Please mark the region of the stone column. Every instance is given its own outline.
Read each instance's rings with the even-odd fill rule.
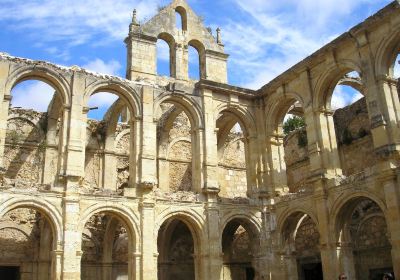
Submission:
[[[155,204],[151,199],[145,198],[144,199],[140,206],[141,216],[141,229],[143,238],[141,239],[142,244],[141,248],[143,248],[142,257],[141,270],[142,268],[142,280],[157,280],[157,259],[158,255],[157,250],[157,240],[158,232],[154,234],[155,226],[155,217],[154,208]]]
[[[102,166],[103,173],[102,171],[103,180],[102,184],[104,189],[106,189],[114,191],[116,190],[117,182],[117,159],[115,154],[113,151],[105,150],[104,149],[103,168]]]
[[[78,223],[80,219],[80,215],[79,196],[71,193],[63,199],[64,235],[63,249],[62,268],[63,268],[62,275],[62,280],[79,280],[81,271],[81,262],[80,264],[81,256],[81,234],[78,230]],[[74,182],[72,180],[68,180],[67,189],[71,189],[68,184],[77,183],[77,180]]]
[[[131,269],[129,271],[130,280],[131,279],[139,280],[142,279],[141,274],[142,270],[141,263],[142,255],[140,252],[136,252],[131,255],[131,265],[127,268]],[[139,242],[138,240],[137,242]]]
[[[318,180],[314,182],[315,195],[314,193],[314,204],[315,204],[318,222],[318,229],[320,236],[320,250],[324,279],[335,279],[336,275],[335,270],[335,262],[334,253],[336,253],[336,247],[332,246],[331,239],[331,234],[329,230],[329,216],[327,202],[327,196],[325,193],[325,188],[326,188],[324,180]]]
[[[158,185],[157,174],[157,164],[156,159],[157,143],[156,134],[157,136],[156,123],[153,118],[154,114],[153,101],[154,98],[153,93],[153,88],[149,86],[143,86],[142,91],[142,102],[143,114],[142,119],[136,122],[136,133],[134,133],[136,140],[136,145],[132,145],[130,152],[131,157],[130,164],[130,168],[131,184],[139,184],[135,187],[139,189],[135,190],[140,193],[150,191]],[[136,157],[131,156],[136,154],[138,155],[137,164],[133,161]],[[136,169],[132,170],[135,165],[138,165]],[[144,190],[143,188],[148,188],[148,190]]]
[[[171,70],[175,69],[175,73],[171,72],[171,76],[174,78],[174,73],[175,75],[176,79],[183,80],[188,80],[189,76],[188,69],[188,62],[189,64],[188,57],[188,46],[185,46],[181,44],[175,44],[175,57],[171,56],[171,62],[173,66]]]
[[[207,274],[203,275],[203,279],[218,280],[222,279],[223,260],[222,245],[222,232],[220,232],[220,224],[219,217],[220,215],[219,210],[216,204],[212,202],[208,202],[206,209],[207,220],[208,234],[208,245],[204,244],[204,251],[208,256],[208,258],[202,258],[206,263],[204,264],[208,267]],[[210,197],[214,194],[209,194]]]
[[[191,130],[192,138],[192,187],[194,192],[200,193],[204,186],[204,151],[203,153],[204,145],[204,132],[203,128],[195,128]]]
[[[81,73],[75,72],[73,76],[71,97],[71,104],[70,108],[64,108],[63,129],[63,134],[62,144],[65,143],[65,149],[62,149],[61,154],[66,156],[61,157],[62,163],[60,183],[62,183],[65,188],[70,187],[75,188],[79,187],[77,179],[84,177],[85,169],[85,154],[86,132],[86,114],[83,104],[83,92],[85,92],[85,76]]]
[[[267,144],[267,151],[269,159],[270,171],[270,179],[271,183],[274,187],[274,190],[269,189],[269,195],[273,196],[275,192],[285,193],[287,189],[287,183],[286,164],[284,158],[284,151],[283,140],[284,136],[280,134],[273,134],[268,137]]]
[[[381,174],[381,179],[384,190],[387,209],[386,212],[386,220],[388,228],[388,232],[390,236],[390,240],[392,247],[392,260],[394,273],[396,279],[400,278],[400,201],[399,178],[400,174],[396,174],[393,170],[389,170]]]
[[[400,130],[397,125],[400,121],[400,109],[399,98],[397,94],[396,81],[386,77],[378,77],[378,81],[374,83],[369,83],[366,89],[367,93],[367,103],[371,124],[371,130],[375,148],[379,154],[385,154],[400,150],[397,143],[400,143]]]
[[[258,157],[259,153],[257,145],[257,137],[256,135],[253,131],[252,134],[248,135],[247,140],[246,138],[247,145],[246,162],[247,184],[248,188],[247,189],[247,193],[249,197],[254,197],[258,194],[257,177],[257,166],[259,162],[259,158]]]
[[[321,178],[321,177],[329,179],[342,174],[339,157],[333,118],[333,112],[326,110],[315,110],[310,106],[305,109],[305,114],[304,114],[307,127],[308,150],[310,161],[310,171],[312,177]]]
[[[50,277],[50,279],[59,280],[61,280],[62,274],[62,267],[63,251],[61,250],[55,250],[53,251],[52,252],[52,269]]]
[[[337,266],[336,271],[336,275],[340,275],[340,273],[344,273],[348,278],[349,279],[356,279],[355,266],[354,262],[353,249],[351,243],[342,243],[338,245],[337,244],[336,251],[337,261],[336,259]]]
[[[5,170],[3,170],[4,166],[3,159],[4,159],[5,145],[7,129],[7,125],[8,113],[11,100],[11,95],[5,95],[7,96],[3,96],[3,98],[0,97],[0,100],[1,100],[2,98],[2,102],[0,101],[0,173],[0,177],[1,177]]]
[[[212,191],[219,191],[218,179],[218,162],[217,139],[216,120],[214,116],[214,112],[213,95],[212,91],[207,89],[203,89],[202,91],[204,111],[204,120],[205,124],[204,133],[203,143],[204,147],[204,165],[203,163],[204,183],[203,188]]]
[[[7,128],[7,124],[8,112],[11,99],[11,96],[9,92],[5,92],[6,83],[8,78],[9,72],[9,62],[0,61],[0,177],[4,172],[4,167],[3,162],[5,145],[5,141]]]

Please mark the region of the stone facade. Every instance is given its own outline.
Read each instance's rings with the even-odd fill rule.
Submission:
[[[0,275],[12,279],[108,279],[208,279],[212,280],[273,279],[335,279],[342,271],[351,279],[380,279],[382,272],[392,271],[400,279],[400,184],[399,179],[400,153],[400,108],[398,83],[393,76],[393,67],[400,50],[400,4],[395,1],[256,91],[228,85],[225,54],[220,29],[213,35],[183,0],[175,0],[147,23],[139,24],[134,13],[127,38],[127,79],[92,73],[75,66],[68,68],[0,53]],[[52,86],[56,92],[46,113],[10,107],[14,85],[29,79],[41,80]],[[99,92],[110,92],[119,96],[101,121],[87,119],[89,96]],[[329,102],[337,84],[352,86],[363,94],[364,98],[348,107],[333,112]],[[156,40],[165,40],[170,46],[171,77],[156,76]],[[287,112],[304,116],[306,127],[285,136],[282,130],[282,123]],[[199,54],[201,80],[195,81],[188,79],[188,45],[196,48]],[[176,12],[182,19],[182,26],[176,25]],[[352,78],[346,74],[357,71],[360,78]]]

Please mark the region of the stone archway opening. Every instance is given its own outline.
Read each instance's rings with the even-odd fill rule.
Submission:
[[[50,82],[32,74],[32,76],[28,76],[17,81],[10,93],[12,97],[9,104],[3,161],[5,172],[6,184],[11,185],[18,185],[23,187],[32,186],[47,189],[55,185],[61,160],[59,155],[60,147],[63,137],[62,129],[64,116],[63,117],[62,95],[57,91],[55,86]]]
[[[85,163],[85,173],[83,183],[83,188],[85,192],[91,193],[100,192],[111,193],[122,195],[126,192],[126,189],[132,187],[132,182],[135,175],[134,169],[135,157],[133,151],[135,146],[134,142],[135,138],[133,117],[134,113],[121,94],[112,90],[103,89],[92,94],[88,100],[88,106],[85,111],[87,118],[86,124]]]
[[[219,195],[222,200],[247,200],[247,198],[251,196],[251,190],[248,189],[250,175],[248,171],[249,153],[249,147],[248,135],[245,126],[236,115],[228,111],[223,111],[219,116],[216,122],[217,140],[218,166],[218,183],[220,187],[220,191]]]
[[[46,280],[55,279],[54,270],[55,272],[55,264],[53,251],[57,250],[54,232],[51,223],[45,214],[33,208],[25,208],[21,207],[10,211],[0,218],[0,275],[2,279],[12,280],[27,279],[41,279]]]
[[[339,244],[337,257],[342,270],[345,271],[350,279],[358,279],[362,280],[375,279],[382,279],[383,274],[387,272],[393,272],[393,265],[391,255],[391,246],[388,234],[386,219],[380,207],[373,200],[364,197],[360,197],[347,202],[338,215],[337,226],[337,243]]]
[[[81,279],[108,279],[113,280],[134,279],[130,276],[132,273],[132,263],[129,256],[132,255],[133,245],[133,241],[130,235],[128,228],[122,220],[114,215],[105,212],[101,212],[92,216],[85,225],[82,235],[82,243],[81,248],[82,252],[81,259]]]
[[[306,124],[304,116],[304,110],[300,102],[289,98],[282,103],[282,108],[278,118],[278,122],[271,137],[271,150],[280,162],[277,166],[278,167],[274,177],[275,182],[283,187],[274,190],[282,195],[288,193],[294,193],[308,191],[306,182],[309,175],[309,167],[310,163],[308,151],[308,142]],[[281,171],[284,167],[286,172]],[[286,185],[285,180],[285,176],[286,174]],[[284,188],[287,184],[287,189]]]
[[[222,234],[223,269],[223,280],[251,280],[256,279],[256,265],[254,260],[256,243],[257,238],[254,232],[249,225],[250,224],[244,222],[240,219],[232,219],[225,227]]]
[[[310,216],[300,212],[298,212],[291,215],[286,221],[283,232],[284,248],[286,264],[285,265],[287,270],[286,275],[297,275],[294,279],[303,280],[312,280],[323,279],[322,264],[320,250],[320,235],[316,224]]]
[[[190,229],[185,223],[178,219],[169,219],[162,225],[158,233],[157,245],[159,254],[158,259],[158,280],[183,280],[194,279],[196,278],[195,251],[195,243]]]
[[[181,195],[192,196],[196,191],[194,182],[196,174],[194,159],[193,155],[196,154],[195,148],[196,146],[196,136],[193,132],[193,126],[186,111],[180,106],[169,102],[165,102],[160,105],[162,111],[162,115],[157,126],[158,169],[159,187],[158,191],[164,196],[178,195],[177,199]]]

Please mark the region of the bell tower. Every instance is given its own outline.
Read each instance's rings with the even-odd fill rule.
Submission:
[[[158,14],[144,24],[140,24],[137,19],[136,11],[133,12],[132,19],[129,30],[129,34],[125,41],[127,48],[127,78],[133,80],[138,80],[142,79],[155,80],[157,76],[157,40],[164,40],[169,46],[171,78],[184,81],[189,81],[188,68],[188,50],[189,46],[195,47],[199,55],[199,67],[200,79],[209,80],[222,83],[227,83],[227,62],[228,56],[224,51],[224,47],[221,37],[221,31],[218,27],[215,38],[211,30],[206,28],[203,24],[201,18],[194,13],[185,0],[174,0],[171,4],[161,9]],[[181,22],[177,22],[176,17],[177,12],[181,18]]]

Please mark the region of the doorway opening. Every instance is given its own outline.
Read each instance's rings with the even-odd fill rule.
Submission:
[[[2,279],[13,280],[19,280],[20,278],[20,274],[19,267],[15,266],[0,266],[0,277],[1,275]]]

